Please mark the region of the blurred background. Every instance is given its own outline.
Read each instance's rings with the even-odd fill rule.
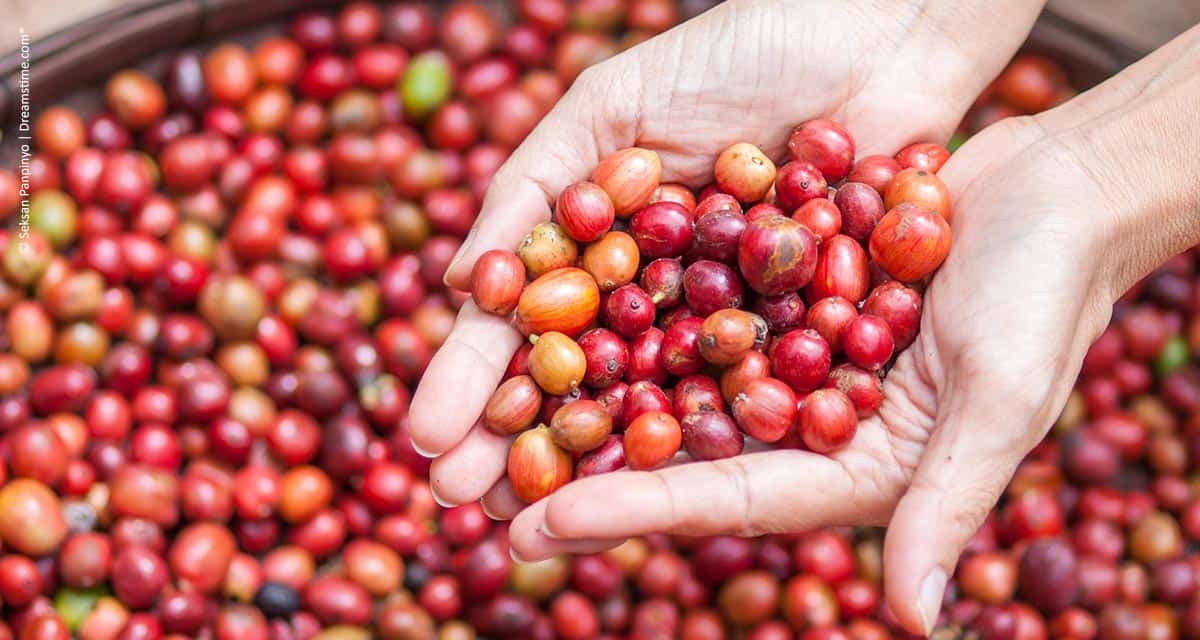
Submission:
[[[1095,29],[1141,50],[1151,49],[1200,21],[1200,1],[1190,0],[1051,0],[1050,6],[1075,21]],[[0,51],[9,51],[18,45],[18,28],[23,28],[35,38],[50,33],[62,27],[119,6],[138,3],[144,0],[0,0],[0,9],[7,25],[0,34]]]

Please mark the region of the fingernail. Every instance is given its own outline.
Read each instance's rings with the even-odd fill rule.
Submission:
[[[918,609],[921,619],[923,633],[927,635],[932,632],[940,610],[948,577],[945,571],[940,568],[934,568],[925,578],[922,584],[919,596]]]
[[[510,545],[509,549],[509,553],[510,557],[514,562],[522,564],[526,564],[526,561],[519,557],[514,549]]]
[[[551,539],[560,539],[560,537],[551,531],[547,524],[548,523],[543,522],[539,527],[539,532],[544,536]]]
[[[423,457],[428,459],[432,459],[438,456],[439,454],[427,451],[418,446],[416,442],[412,440],[412,447],[414,451]]]
[[[443,278],[443,283],[449,286],[449,284],[446,280],[448,274],[452,272],[462,260],[470,246],[477,229],[473,226],[469,231],[467,235],[462,242],[458,251],[448,266]]]
[[[501,521],[502,519],[498,517],[489,511],[486,500],[480,500],[480,505],[481,509],[485,515],[490,519],[494,521]]]
[[[450,503],[442,499],[437,493],[434,487],[434,483],[430,483],[429,488],[430,493],[435,502],[439,505],[444,508],[452,508],[458,506],[452,503]]]

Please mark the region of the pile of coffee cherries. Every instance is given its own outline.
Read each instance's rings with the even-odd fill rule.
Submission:
[[[726,458],[742,453],[745,437],[829,454],[851,443],[859,420],[873,415],[881,403],[880,379],[888,362],[915,339],[922,315],[920,286],[947,258],[951,242],[949,192],[935,174],[950,153],[931,143],[912,144],[893,157],[871,156],[854,161],[854,140],[839,123],[819,118],[797,125],[788,142],[790,161],[779,167],[753,144],[735,143],[715,158],[714,183],[696,196],[682,184],[660,184],[662,166],[655,151],[625,148],[600,161],[589,180],[569,185],[557,199],[553,220],[532,228],[515,252],[494,249],[481,257],[472,272],[472,297],[480,309],[507,316],[529,339],[485,409],[482,423],[496,434],[517,436],[509,453],[508,476],[518,497],[532,503],[573,478],[622,468],[651,469],[667,464],[681,448],[696,461]]]
[[[441,276],[471,224],[490,176],[583,68],[676,23],[680,7],[666,0],[572,3],[521,0],[511,7],[515,22],[507,23],[479,3],[349,3],[335,12],[298,13],[274,34],[248,44],[225,42],[172,55],[160,72],[126,68],[99,87],[102,107],[92,114],[57,105],[34,113],[31,156],[0,173],[0,639],[206,638],[249,640],[348,638],[543,638],[554,635],[551,618],[521,592],[501,595],[512,570],[503,535],[476,506],[441,510],[425,482],[429,462],[412,452],[405,425],[410,389],[448,332],[466,295],[444,289]]]
[[[0,491],[0,639],[403,640],[660,640],[879,640],[905,637],[881,602],[881,531],[833,529],[752,539],[640,537],[602,554],[514,564],[507,551],[506,526],[489,520],[477,504],[440,508],[426,483],[429,462],[411,450],[405,421],[409,392],[467,296],[443,288],[440,276],[471,224],[491,174],[583,68],[672,25],[686,9],[668,0],[514,0],[512,24],[495,19],[480,4],[350,3],[335,12],[298,13],[280,33],[249,45],[226,43],[173,56],[161,74],[125,69],[103,84],[104,108],[91,114],[57,106],[35,113],[32,158],[0,170]],[[1194,251],[1165,265],[1119,304],[1053,434],[1025,462],[998,509],[975,537],[946,595],[940,635],[991,640],[1200,638],[1196,544],[1200,542],[1200,367],[1200,287]],[[788,300],[807,303],[807,286],[770,311],[735,257],[683,255],[679,266],[709,261],[734,269],[749,305],[770,327],[799,315]],[[934,167],[899,157],[860,160],[848,180],[883,188],[902,165]],[[742,200],[729,177],[698,200],[719,191],[739,200],[713,221],[754,220],[770,207]],[[1040,62],[1026,69],[1047,75],[994,92],[987,105],[1049,82],[1067,96],[1060,69]],[[803,223],[817,238],[843,210],[836,194],[832,204],[810,204]],[[654,300],[680,272],[661,265],[632,279]],[[655,184],[650,198],[703,213],[686,188]],[[766,376],[772,356],[753,350],[743,358],[743,381]],[[626,370],[659,371],[659,358],[629,347]],[[919,292],[919,283],[885,284],[868,259],[869,288]],[[604,398],[585,376],[576,391],[543,399]],[[654,265],[607,191],[614,204],[614,223]],[[527,373],[530,345],[515,359],[511,379]],[[899,351],[909,339],[881,312]],[[556,407],[545,401],[538,419],[551,427]],[[685,280],[674,312],[690,307]],[[693,242],[714,233],[693,224]],[[677,397],[683,378],[661,388]],[[830,372],[869,369],[839,363]],[[22,210],[22,181],[32,196]]]

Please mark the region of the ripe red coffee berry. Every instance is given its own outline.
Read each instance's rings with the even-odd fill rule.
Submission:
[[[852,168],[846,178],[847,183],[858,182],[866,184],[875,190],[881,197],[894,176],[903,168],[894,158],[883,155],[871,155],[860,159]]]
[[[882,393],[880,377],[876,374],[849,363],[843,363],[833,368],[823,386],[827,388],[835,388],[846,394],[854,404],[860,419],[868,417],[874,414],[882,403]]]
[[[550,494],[571,480],[573,466],[570,454],[555,444],[548,428],[540,427],[523,432],[515,441],[509,452],[507,466],[507,473],[514,492],[523,502],[532,503]]]
[[[843,340],[846,332],[859,315],[854,304],[840,297],[828,297],[817,302],[809,309],[805,319],[807,328],[814,330],[828,343],[833,353],[838,353],[842,351]]]
[[[679,423],[668,413],[653,411],[638,416],[626,429],[623,440],[625,459],[630,468],[643,470],[656,468],[663,465],[675,455],[682,443],[682,435]]]
[[[761,441],[770,443],[780,441],[791,426],[796,413],[796,396],[787,384],[775,378],[762,378],[750,381],[732,402],[733,415],[739,426],[746,434]]]
[[[765,319],[771,331],[778,335],[803,326],[806,308],[803,301],[797,293],[789,292],[776,296],[762,296],[757,299],[753,307],[753,311]]]
[[[832,296],[839,296],[853,303],[858,303],[866,296],[869,284],[869,277],[866,253],[858,242],[849,236],[838,234],[820,246],[819,256],[812,280],[805,290],[806,297],[813,302]]]
[[[949,160],[950,152],[940,144],[924,142],[911,144],[897,153],[895,158],[902,168],[911,168],[932,173],[936,173]]]
[[[774,164],[762,151],[752,144],[743,142],[734,144],[724,150],[717,158],[714,168],[714,178],[720,190],[743,202],[757,202],[765,196],[775,180],[776,168]]]
[[[555,212],[556,220],[573,239],[579,242],[591,242],[597,240],[609,230],[615,218],[614,204],[604,189],[594,183],[585,181],[572,184],[561,192],[556,203]]]
[[[627,338],[637,336],[652,326],[655,319],[656,308],[651,297],[637,285],[628,284],[612,292],[605,301],[601,315],[605,324],[617,333]]]
[[[675,417],[680,420],[690,414],[700,412],[724,412],[726,408],[718,383],[711,377],[706,375],[689,375],[681,379],[676,385],[672,393],[672,412]]]
[[[672,375],[685,376],[700,372],[707,364],[701,353],[699,342],[704,320],[698,317],[683,318],[671,324],[665,333],[660,353],[662,366]]]
[[[738,242],[748,223],[748,218],[736,210],[722,209],[705,213],[696,217],[694,228],[695,243],[693,249],[693,254],[699,257],[729,264],[735,263],[737,255]]]
[[[688,210],[678,203],[664,201],[651,204],[634,214],[630,222],[630,233],[634,238],[642,255],[652,258],[678,257],[690,248],[693,240],[692,215]]]
[[[937,212],[908,203],[902,203],[888,212],[880,221],[870,236],[869,245],[870,256],[888,275],[902,282],[914,282],[922,279],[935,271],[949,255],[952,234],[949,224]]]
[[[741,454],[745,442],[733,419],[723,411],[703,411],[688,414],[681,422],[683,448],[694,460],[713,460],[732,457]]]
[[[472,297],[478,307],[490,313],[501,315],[507,315],[515,309],[525,284],[525,266],[519,257],[510,251],[496,250],[489,250],[479,257],[472,271],[471,278],[471,289]]]
[[[801,288],[810,282],[814,273],[818,256],[818,240],[814,233],[799,223],[789,218],[778,216],[765,216],[750,222],[740,238],[738,248],[738,267],[747,282],[755,291],[765,295],[776,295]]]
[[[626,425],[630,424],[646,412],[670,412],[672,407],[671,401],[663,390],[655,383],[643,380],[631,384],[626,391],[622,401],[622,417]]]
[[[651,262],[642,269],[639,283],[644,290],[649,293],[656,306],[660,309],[669,309],[677,305],[683,300],[684,288],[684,270],[680,261],[676,259],[661,258]]]
[[[613,331],[603,328],[594,328],[581,335],[577,342],[584,353],[586,361],[586,371],[583,381],[586,385],[595,388],[607,387],[621,380],[629,366],[629,351],[625,342]]]
[[[771,346],[770,353],[773,375],[799,393],[812,391],[824,383],[829,373],[832,355],[829,345],[817,332],[810,329],[792,331],[777,339]]]
[[[719,211],[730,211],[739,214],[743,213],[742,207],[736,198],[728,194],[716,191],[716,185],[712,185],[707,189],[701,192],[699,201],[692,211],[693,217],[696,221],[712,212]]]
[[[707,316],[721,309],[742,307],[744,292],[742,280],[730,266],[711,260],[698,260],[687,267],[683,274],[682,281],[684,296],[691,311],[701,316]]]
[[[627,217],[647,205],[655,190],[659,185],[662,167],[658,154],[650,150],[633,147],[619,151],[603,159],[592,173],[591,181],[603,189],[611,199],[617,217]]]
[[[834,183],[845,177],[851,169],[855,153],[855,144],[848,131],[838,123],[827,119],[813,119],[800,124],[793,131],[788,141],[788,148],[793,160],[811,163],[818,168],[828,182]]]
[[[866,242],[873,231],[885,214],[884,202],[879,193],[871,186],[863,183],[847,182],[839,187],[833,201],[840,214],[841,232],[860,242]]]
[[[893,336],[896,352],[902,351],[912,344],[920,328],[921,312],[923,300],[919,292],[898,282],[892,281],[875,288],[867,297],[862,307],[862,313],[879,317],[887,323]]]
[[[851,362],[871,371],[881,368],[892,356],[894,349],[894,343],[889,326],[881,318],[864,314],[851,323],[843,337],[843,347],[847,357]]]
[[[828,183],[816,166],[804,161],[794,161],[786,164],[776,172],[775,191],[777,204],[786,211],[793,211],[810,200],[817,198],[822,198],[828,195]]]
[[[830,453],[846,446],[853,438],[856,432],[858,419],[855,407],[847,395],[836,389],[820,389],[808,395],[804,400],[800,409],[798,425],[801,437],[806,447],[818,453]]]
[[[698,339],[700,353],[708,362],[719,365],[730,365],[739,361],[751,350],[761,347],[769,334],[765,320],[755,314],[737,309],[722,309],[708,316],[701,325]]]
[[[793,219],[807,227],[811,231],[823,242],[827,241],[841,231],[843,224],[842,212],[834,202],[826,198],[816,198],[806,202],[792,214]]]
[[[581,455],[576,464],[575,477],[580,478],[618,470],[626,466],[625,462],[622,435],[610,435],[600,446]]]

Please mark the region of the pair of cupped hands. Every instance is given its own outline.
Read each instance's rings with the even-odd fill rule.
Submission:
[[[921,332],[888,374],[879,414],[861,423],[852,445],[829,457],[798,450],[765,451],[713,462],[684,464],[650,472],[619,472],[578,480],[531,506],[518,501],[504,477],[509,441],[480,426],[479,415],[523,338],[507,322],[466,303],[450,336],[430,364],[412,403],[409,429],[417,449],[432,457],[431,489],[443,505],[481,501],[489,516],[512,520],[509,537],[514,558],[531,562],[562,553],[597,552],[651,531],[695,535],[797,532],[830,525],[887,525],[884,559],[886,600],[896,618],[913,632],[930,632],[960,552],[994,505],[1023,456],[1044,436],[1068,394],[1088,346],[1105,325],[1121,286],[1100,262],[1108,238],[1092,220],[1105,205],[1093,177],[1067,142],[1076,123],[1102,107],[1103,98],[1088,94],[1043,115],[1003,120],[969,140],[938,173],[953,194],[952,252],[926,291]],[[663,180],[699,187],[710,181],[714,158],[731,143],[748,141],[782,159],[790,128],[805,120],[827,116],[844,124],[858,143],[857,155],[892,154],[912,141],[945,141],[972,101],[1017,49],[1040,9],[1039,2],[953,3],[877,1],[733,0],[586,71],[494,177],[474,228],[445,277],[449,285],[466,291],[473,262],[487,249],[515,247],[533,224],[550,219],[555,196],[567,185],[587,178],[599,159],[622,147],[637,146],[657,150],[663,161]]]

